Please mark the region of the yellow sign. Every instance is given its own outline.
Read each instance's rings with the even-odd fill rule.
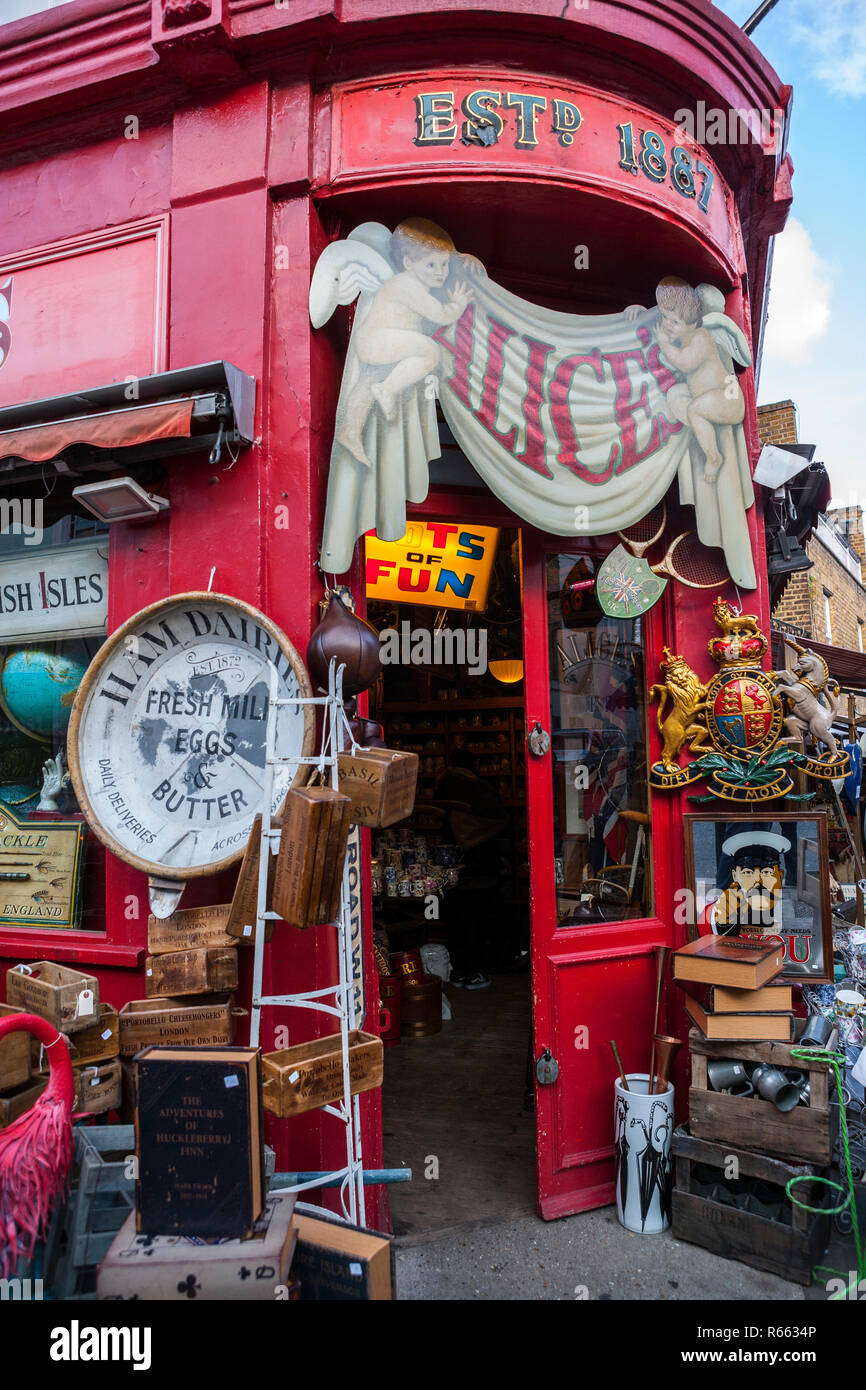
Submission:
[[[500,529],[470,524],[415,520],[409,521],[405,535],[398,542],[383,542],[372,531],[366,534],[366,598],[482,612],[486,606],[490,580]]]
[[[77,928],[80,911],[85,826],[79,821],[19,821],[7,806],[0,810],[0,926]]]

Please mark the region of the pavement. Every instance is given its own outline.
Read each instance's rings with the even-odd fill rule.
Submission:
[[[541,1221],[532,1209],[503,1214],[500,1219],[462,1223],[434,1233],[399,1236],[394,1241],[397,1297],[401,1301],[598,1300],[698,1301],[803,1301],[808,1297],[825,1297],[818,1285],[807,1292],[802,1286],[712,1254],[699,1247],[672,1239],[670,1233],[640,1237],[623,1229],[610,1207],[550,1222]]]

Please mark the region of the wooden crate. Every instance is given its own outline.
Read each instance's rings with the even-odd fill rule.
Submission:
[[[327,787],[292,788],[287,794],[283,810],[283,821],[272,892],[272,906],[283,920],[299,929],[334,921],[339,913],[340,896],[350,823],[350,798]]]
[[[223,994],[191,1001],[175,998],[154,998],[129,1002],[119,1012],[120,1052],[122,1057],[131,1057],[146,1046],[159,1044],[177,1046],[228,1045],[233,1042],[236,1013],[232,994]]]
[[[254,819],[236,883],[226,922],[225,929],[230,938],[250,944],[254,944],[258,906],[258,881],[262,818],[259,813]],[[268,879],[266,897],[266,906],[270,905],[277,856],[271,853],[268,862]],[[265,941],[271,941],[274,929],[274,920],[267,920],[265,924]],[[283,822],[277,818],[272,818],[271,825],[272,830],[280,830]]]
[[[48,1083],[48,1077],[35,1077],[0,1096],[0,1130],[4,1129],[22,1114],[31,1108]]]
[[[353,753],[349,752],[338,754],[338,778],[340,791],[349,796],[351,803],[350,819],[353,823],[370,827],[386,827],[403,820],[413,813],[415,801],[419,764],[418,754],[384,749],[358,749]]]
[[[31,1058],[31,1034],[24,1032],[17,1032],[5,1037],[0,1043],[0,1092],[21,1086],[30,1079],[32,1067]],[[0,1018],[22,1011],[11,1005],[0,1004]]]
[[[675,1184],[672,1196],[672,1235],[727,1258],[802,1284],[810,1284],[812,1267],[818,1262],[830,1236],[830,1216],[809,1213],[792,1204],[785,1195],[785,1185],[794,1177],[821,1174],[818,1166],[796,1166],[728,1143],[715,1144],[693,1137],[684,1126],[675,1131],[671,1145],[675,1164]],[[737,1159],[740,1179],[756,1179],[777,1189],[790,1213],[790,1221],[771,1219],[762,1214],[718,1201],[697,1190],[696,1168],[703,1164],[720,1171],[718,1181],[730,1190],[732,1183],[724,1177],[733,1156]],[[800,1201],[815,1206],[836,1204],[836,1195],[823,1185],[802,1183],[794,1189]]]
[[[98,1265],[105,1256],[118,1231],[134,1207],[135,1193],[132,1161],[135,1151],[133,1126],[128,1124],[94,1125],[77,1125],[74,1134],[75,1148],[70,1191],[66,1200],[55,1208],[45,1254],[46,1279],[53,1297],[59,1300],[94,1300],[96,1294],[80,1292],[83,1272]]]
[[[341,1039],[338,1034],[263,1055],[263,1103],[265,1108],[282,1119],[341,1100],[343,1096],[343,1079]],[[381,1086],[383,1073],[383,1047],[380,1037],[356,1030],[349,1033],[351,1094],[356,1094]]]
[[[122,1102],[121,1065],[119,1057],[109,1061],[95,1062],[84,1062],[73,1066],[75,1085],[75,1109],[78,1113],[97,1114],[120,1108]]]
[[[825,1064],[791,1057],[792,1044],[777,1042],[750,1043],[731,1041],[708,1042],[698,1030],[692,1029],[689,1036],[692,1065],[691,1087],[689,1093],[689,1128],[694,1137],[760,1151],[786,1160],[829,1165],[832,1160],[837,1109],[829,1106],[829,1073]],[[707,1073],[708,1059],[733,1058],[747,1063],[761,1062],[808,1073],[810,1080],[810,1102],[808,1106],[799,1105],[786,1114],[779,1111],[774,1104],[758,1096],[740,1097],[710,1090]],[[796,1022],[799,1036],[806,1022],[799,1018]]]
[[[227,929],[231,904],[222,904],[180,910],[163,919],[150,915],[148,919],[148,950],[151,955],[165,954],[183,950],[229,946],[235,944]]]
[[[179,996],[236,990],[238,982],[237,951],[233,944],[231,947],[203,948],[147,957],[145,963],[145,991],[147,996]]]
[[[25,972],[14,966],[7,971],[6,984],[7,1003],[22,1011],[34,1013],[50,1022],[62,1032],[69,1033],[87,1027],[98,1017],[99,987],[96,977],[47,961],[37,961],[29,965]],[[86,1013],[81,1010],[85,1004],[89,1006]]]
[[[91,1062],[109,1060],[119,1054],[119,1014],[114,1007],[106,1003],[100,1003],[97,1021],[71,1035],[63,1034],[72,1064],[86,1061]],[[31,1066],[33,1074],[47,1075],[50,1069],[48,1052],[37,1038],[30,1037]]]

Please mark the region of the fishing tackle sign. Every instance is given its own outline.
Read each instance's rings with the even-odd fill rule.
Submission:
[[[265,745],[271,672],[276,670],[279,701],[310,697],[312,690],[304,665],[285,635],[261,613],[236,599],[206,592],[172,596],[141,611],[114,633],[95,658],[78,691],[69,726],[68,755],[71,776],[79,802],[96,834],[117,856],[148,873],[176,880],[217,872],[240,859],[264,795]],[[311,754],[315,723],[311,705],[290,704],[279,708],[276,718],[276,753],[291,760],[275,767],[271,812],[276,813],[290,785],[304,780],[305,767],[294,760]]]

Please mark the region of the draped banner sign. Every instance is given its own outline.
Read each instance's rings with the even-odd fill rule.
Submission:
[[[339,305],[358,300],[337,409],[321,559],[323,570],[341,574],[350,567],[357,537],[372,529],[386,541],[398,541],[406,531],[406,504],[426,499],[429,461],[440,456],[436,399],[461,450],[490,489],[518,515],[542,531],[560,536],[612,533],[636,522],[661,500],[676,477],[681,501],[695,507],[695,528],[703,545],[723,548],[730,576],[744,590],[756,585],[746,514],[754,499],[742,424],[746,404],[733,366],[752,362],[741,328],[724,314],[724,295],[711,285],[690,286],[673,275],[660,282],[653,307],[630,306],[617,315],[581,316],[552,311],[519,299],[488,278],[480,261],[457,252],[446,232],[427,220],[412,217],[391,232],[379,223],[365,223],[321,253],[309,291],[311,323],[321,327]]]

